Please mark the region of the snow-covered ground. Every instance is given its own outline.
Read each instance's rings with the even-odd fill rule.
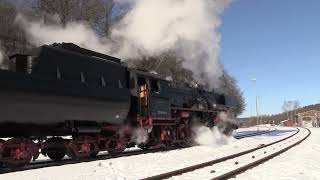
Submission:
[[[251,179],[253,180],[258,179],[262,180],[267,179],[282,179],[291,180],[295,179],[300,180],[316,180],[320,179],[320,128],[311,128],[311,136],[299,145],[263,164],[236,177],[236,179],[246,180]]]
[[[240,128],[234,131],[233,135],[238,136],[236,135],[241,135],[250,134],[261,131],[265,131],[274,130],[277,128],[273,126],[255,126],[253,127]]]
[[[267,156],[284,148],[304,138],[308,133],[308,131],[304,129],[300,129],[299,133],[293,137],[284,141],[267,147],[262,149],[257,150],[251,153],[238,157],[210,166],[201,169],[188,173],[186,173],[182,175],[177,177],[173,177],[172,179],[210,179],[216,177],[250,163]],[[260,177],[260,175],[256,173],[256,178]],[[238,164],[234,163],[238,161]],[[251,157],[254,156],[254,158]]]
[[[138,179],[162,173],[205,162],[252,148],[262,144],[266,144],[290,135],[295,132],[295,129],[282,127],[277,127],[277,131],[259,136],[236,140],[232,138],[228,138],[221,136],[218,139],[216,138],[211,139],[212,143],[205,146],[197,146],[185,149],[154,153],[125,157],[74,164],[55,167],[49,167],[45,168],[5,174],[0,175],[0,179],[9,180],[16,180],[20,179],[29,180],[58,180],[62,179],[67,180],[94,180],[117,179]],[[238,132],[251,131],[255,128],[240,129],[236,131],[240,131]],[[251,173],[256,176],[249,177],[252,179],[257,179],[257,173]],[[318,131],[318,140],[320,139],[320,131]],[[313,153],[314,157],[316,151],[308,150]],[[269,169],[274,166],[272,162],[272,165],[265,169]],[[313,133],[309,140],[315,137]],[[306,158],[310,154],[305,154]],[[265,177],[270,179],[270,175]],[[317,147],[319,153],[319,144]],[[309,171],[303,171],[304,174]],[[290,164],[292,168],[294,164]],[[319,170],[319,166],[315,167]],[[299,150],[301,154],[303,151]],[[245,175],[243,179],[247,178]],[[299,164],[295,162],[295,165]],[[306,165],[311,165],[307,163]]]

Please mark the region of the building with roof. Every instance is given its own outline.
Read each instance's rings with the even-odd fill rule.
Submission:
[[[279,123],[283,126],[286,126],[291,127],[296,125],[295,120],[289,119],[282,121]]]
[[[320,127],[320,111],[312,110],[301,113],[298,113],[297,116],[298,121],[298,125],[304,127]]]

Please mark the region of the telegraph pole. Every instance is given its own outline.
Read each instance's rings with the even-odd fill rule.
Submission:
[[[258,105],[258,101],[257,90],[256,83],[257,79],[256,78],[252,78],[251,80],[254,84],[255,94],[255,98],[256,112],[256,122],[258,129],[259,132],[259,118]]]

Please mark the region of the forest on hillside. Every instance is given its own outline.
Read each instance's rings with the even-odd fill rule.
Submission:
[[[280,124],[281,121],[289,119],[295,119],[297,118],[296,114],[301,113],[312,110],[320,111],[320,104],[311,104],[313,105],[303,106],[305,107],[298,108],[295,110],[289,111],[271,115],[265,115],[259,116],[259,124],[265,124],[269,123]],[[256,125],[257,123],[257,117],[255,116],[253,117],[252,117],[241,119],[245,124],[250,125]]]

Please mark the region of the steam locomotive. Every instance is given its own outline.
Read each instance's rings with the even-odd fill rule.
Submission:
[[[56,161],[60,160],[66,155],[76,159],[96,156],[99,151],[107,151],[111,153],[118,153],[131,146],[136,145],[143,149],[161,146],[165,147],[174,146],[186,147],[192,143],[192,126],[198,125],[215,126],[219,123],[219,112],[232,112],[235,105],[235,98],[189,86],[179,86],[155,74],[137,69],[129,68],[122,63],[120,59],[79,47],[70,43],[62,43],[62,44],[46,45],[36,48],[31,54],[16,54],[10,57],[10,66],[8,70],[0,70],[0,139],[0,162],[9,167],[19,167],[28,164],[32,159],[36,159],[41,153]]]

